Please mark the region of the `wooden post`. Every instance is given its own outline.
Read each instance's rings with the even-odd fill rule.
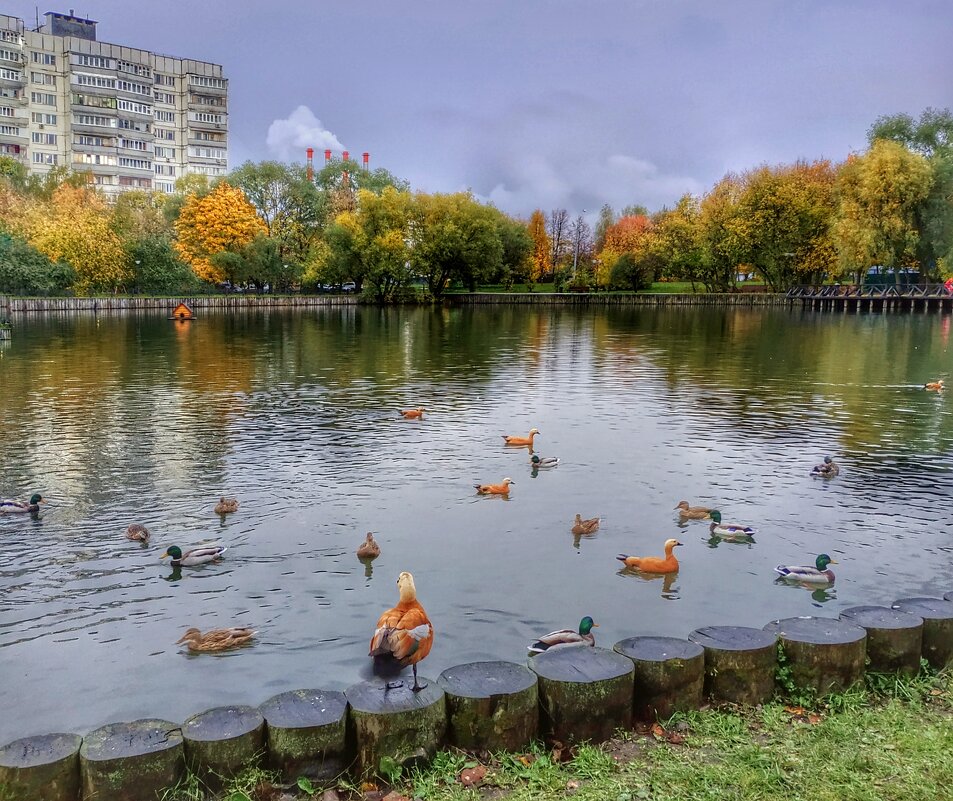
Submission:
[[[913,676],[919,673],[923,633],[923,619],[918,616],[899,610],[878,606],[856,606],[844,610],[840,615],[841,619],[864,628],[867,633],[867,649],[868,671],[884,673],[898,673]]]
[[[380,759],[386,756],[407,768],[430,759],[443,742],[447,724],[444,692],[435,681],[420,676],[418,681],[426,687],[414,694],[409,681],[402,681],[399,686],[389,689],[384,680],[370,680],[353,685],[344,692],[351,707],[350,719],[356,736],[357,758],[360,771],[366,774],[380,771]]]
[[[563,743],[589,741],[600,742],[610,739],[617,728],[628,728],[632,723],[633,667],[631,661],[608,649],[580,646],[553,649],[530,659],[530,667],[539,676],[540,722],[544,736],[550,741],[559,741]]]
[[[863,678],[866,652],[866,633],[863,628],[840,620],[820,617],[806,616],[777,620],[766,625],[764,629],[779,635],[792,680],[797,687],[822,695],[838,690],[844,690]]]
[[[953,602],[929,597],[915,597],[896,600],[892,607],[921,617],[923,621],[922,655],[936,670],[941,670],[953,661]]]
[[[176,784],[184,774],[184,761],[183,740],[179,725],[163,720],[146,719],[125,723],[109,724],[93,731],[84,738],[80,751],[83,797],[97,801],[140,801],[161,795],[162,791]]]
[[[24,738],[10,743],[0,748],[0,799],[36,799],[40,801],[78,801],[80,788],[79,752],[83,738],[72,734],[51,734]]]
[[[310,779],[321,780],[332,778],[344,771],[349,763],[346,730],[348,703],[343,693],[318,690],[296,690],[275,695],[258,708],[266,722],[266,733],[270,765],[289,777],[305,776]]]
[[[259,764],[264,752],[264,718],[256,708],[248,706],[226,706],[209,710],[190,717],[182,726],[186,757],[191,768],[197,772],[207,781],[220,777],[229,778],[240,772],[244,767]]]
[[[733,626],[713,626],[694,630],[688,639],[702,646],[705,652],[705,694],[715,702],[755,705],[764,703],[773,696],[777,663],[777,637],[774,633],[754,628]]]
[[[614,650],[632,661],[634,668],[634,713],[636,718],[642,720],[668,719],[675,711],[697,710],[701,706],[704,683],[705,665],[705,652],[700,644],[679,638],[642,636],[622,640],[613,646]]]
[[[448,734],[451,745],[470,751],[518,751],[524,748],[538,735],[538,691],[536,674],[525,666],[503,661],[492,661],[460,665],[446,670],[440,676],[438,681],[446,694],[448,711]]]

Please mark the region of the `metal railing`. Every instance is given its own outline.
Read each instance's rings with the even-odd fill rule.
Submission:
[[[787,298],[826,298],[905,299],[928,298],[953,298],[953,286],[946,284],[911,284],[907,285],[885,284],[828,284],[826,285],[805,285],[792,287],[786,293]]]

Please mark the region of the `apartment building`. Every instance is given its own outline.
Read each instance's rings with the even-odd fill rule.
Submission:
[[[59,165],[83,173],[110,198],[129,189],[151,189],[172,193],[176,179],[193,172],[214,177],[226,174],[228,133],[227,82],[220,65],[163,55],[131,47],[96,41],[96,21],[74,16],[72,9],[69,14],[47,12],[43,23],[31,29],[22,19],[0,14],[0,154],[21,160],[32,173],[42,174]]]

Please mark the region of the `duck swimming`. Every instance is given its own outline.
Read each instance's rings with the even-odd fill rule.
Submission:
[[[831,559],[827,554],[819,554],[816,560],[815,567],[807,566],[788,566],[778,565],[775,570],[781,578],[802,583],[823,584],[833,583],[835,579],[834,572],[827,567],[831,564],[837,564],[836,560]]]
[[[811,475],[826,478],[831,478],[837,476],[839,473],[839,466],[834,462],[830,456],[825,456],[822,463],[814,466],[811,472]]]
[[[423,407],[419,407],[415,409],[398,410],[400,415],[401,415],[406,419],[418,419],[422,418],[425,411],[426,411]]]
[[[40,493],[36,493],[27,501],[8,499],[0,501],[0,513],[22,513],[37,512],[39,509],[39,504],[46,502]]]
[[[246,645],[257,633],[250,628],[240,627],[213,629],[203,633],[198,628],[189,628],[176,644],[187,643],[188,649],[194,652],[213,652],[226,650]]]
[[[924,389],[932,391],[940,391],[944,389],[944,382],[942,379],[934,382],[929,382],[924,385]]]
[[[754,536],[756,532],[755,528],[735,524],[723,523],[719,510],[712,510],[709,515],[712,521],[710,528],[710,532],[714,535],[723,537],[740,536]]]
[[[709,508],[700,506],[690,506],[688,502],[682,499],[674,509],[679,510],[679,514],[682,519],[705,519],[709,514],[713,510]]]
[[[578,512],[575,516],[574,524],[571,530],[572,534],[577,535],[589,535],[594,533],[598,530],[600,523],[600,518],[587,519],[583,520]]]
[[[150,533],[144,525],[138,524],[133,524],[127,527],[125,535],[127,539],[147,543],[150,536]]]
[[[623,562],[627,568],[637,569],[643,572],[664,574],[678,572],[679,564],[673,553],[674,547],[684,545],[675,539],[667,539],[664,545],[665,557],[639,557],[620,554],[616,558]]]
[[[528,646],[529,654],[536,654],[559,647],[574,646],[595,646],[595,637],[591,630],[598,626],[589,615],[580,620],[578,632],[570,629],[557,630],[543,636]]]
[[[183,553],[178,546],[169,546],[160,559],[171,557],[171,563],[172,567],[189,566],[194,566],[211,562],[220,559],[226,550],[228,546],[217,545],[199,547]]]
[[[526,437],[516,436],[512,436],[502,435],[506,445],[511,446],[527,446],[532,447],[534,443],[534,437],[540,433],[538,429],[532,428]]]
[[[367,532],[366,539],[359,547],[356,553],[359,559],[376,559],[380,554],[380,548],[374,539],[372,532]]]
[[[473,486],[477,489],[478,494],[491,495],[508,495],[509,491],[510,485],[514,483],[511,478],[507,477],[499,484],[478,484]]]
[[[554,467],[558,465],[560,461],[558,457],[540,457],[536,455],[532,455],[531,460],[533,470],[534,469],[545,469]]]
[[[433,627],[425,611],[418,601],[412,574],[408,572],[401,572],[397,582],[400,598],[398,605],[381,614],[370,643],[369,654],[375,661],[375,666],[385,667],[388,662],[402,668],[412,664],[414,681],[413,691],[418,692],[426,687],[419,685],[417,675],[417,664],[428,655],[433,645],[434,633]]]
[[[221,496],[220,500],[214,508],[215,513],[221,515],[232,513],[238,510],[239,506],[239,503],[237,499],[227,499],[225,496]]]

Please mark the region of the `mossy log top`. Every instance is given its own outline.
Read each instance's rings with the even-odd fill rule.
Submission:
[[[464,664],[453,667],[442,672],[438,680],[446,693],[469,698],[489,698],[497,695],[519,693],[536,684],[538,679],[531,669],[519,664],[503,661],[491,661]]]
[[[319,780],[330,778],[344,770],[348,761],[346,728],[348,704],[344,694],[339,692],[310,689],[290,691],[274,696],[259,707],[266,721],[269,758],[272,766],[288,776],[303,776]]]
[[[888,630],[911,629],[922,627],[923,619],[917,615],[897,609],[882,606],[870,605],[862,605],[844,609],[839,616],[846,621],[867,629],[884,629]]]
[[[181,729],[177,724],[159,719],[142,719],[137,721],[109,724],[91,732],[84,738],[80,753],[82,759],[91,762],[130,758],[164,751],[181,747],[183,742]]]
[[[444,703],[444,692],[437,682],[420,676],[419,682],[424,688],[418,692],[413,692],[411,681],[401,680],[399,686],[387,688],[388,682],[378,679],[360,682],[347,688],[344,694],[354,711],[373,714],[392,714],[425,709],[436,703]]]
[[[700,645],[690,640],[670,637],[644,636],[638,636],[620,641],[613,646],[613,650],[637,662],[667,662],[673,660],[695,660],[703,657],[704,651]]]
[[[905,611],[881,606],[863,605],[842,610],[840,617],[844,620],[862,627],[868,632],[866,648],[869,671],[885,673],[898,672],[913,676],[919,672],[923,637],[923,618]]]
[[[929,597],[914,597],[897,600],[892,606],[895,608],[923,618],[922,655],[935,669],[943,669],[953,661],[953,602]]]
[[[348,702],[343,692],[313,689],[288,691],[274,696],[263,703],[259,708],[269,727],[292,730],[340,724],[345,720]]]
[[[689,636],[689,640],[696,643],[706,649],[711,649],[721,651],[747,651],[775,647],[777,639],[777,634],[761,629],[738,626],[710,626],[695,630]]]
[[[777,662],[777,634],[760,629],[733,626],[712,626],[696,630],[689,635],[689,639],[705,648],[705,673],[704,692],[715,702],[754,705],[763,703],[773,695]]]
[[[670,717],[675,711],[685,711],[699,708],[702,702],[705,676],[705,651],[699,644],[685,639],[666,637],[641,636],[622,640],[614,645],[614,650],[632,661],[634,669],[634,686],[633,709],[636,717],[645,720]]]
[[[530,667],[540,677],[551,681],[577,683],[581,684],[618,678],[632,673],[631,661],[620,658],[619,654],[607,649],[584,646],[551,649],[530,659]]]
[[[924,621],[937,620],[953,620],[953,601],[929,597],[912,597],[899,599],[893,604],[893,608],[921,617]]]
[[[182,729],[187,757],[196,770],[212,773],[217,777],[235,775],[245,767],[257,763],[264,751],[264,718],[256,708],[248,706],[225,706],[208,710],[191,717],[184,723]]]
[[[250,706],[225,706],[211,709],[190,717],[183,725],[182,730],[185,740],[202,742],[223,741],[243,736],[262,728],[264,724],[264,718],[258,709]]]
[[[0,799],[30,799],[34,801],[74,801],[79,795],[79,752],[83,738],[72,734],[50,734],[19,739],[0,748]]]
[[[812,616],[803,616],[777,620],[767,624],[764,629],[770,632],[776,632],[783,640],[816,645],[841,645],[857,642],[866,639],[866,631],[861,627],[838,619]]]

